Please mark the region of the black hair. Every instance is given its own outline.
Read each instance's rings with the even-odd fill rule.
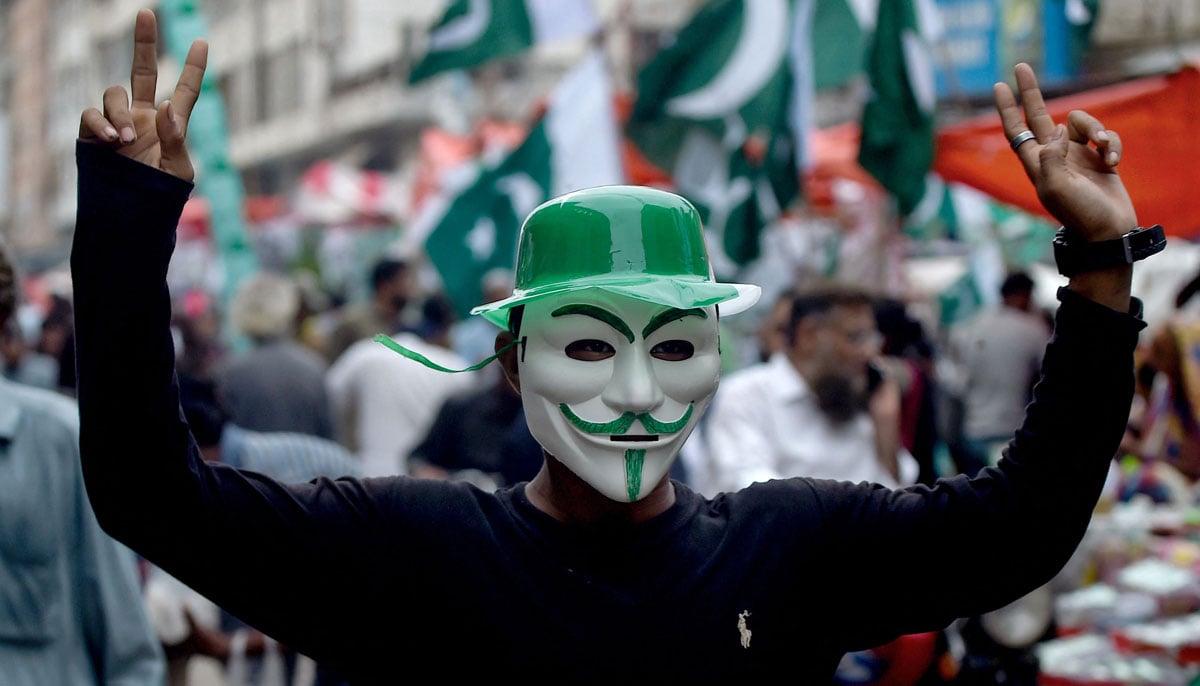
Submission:
[[[1022,295],[1032,293],[1034,286],[1034,282],[1028,274],[1021,271],[1011,273],[1004,279],[1000,290],[1001,296],[1006,298],[1015,295]]]
[[[875,307],[876,325],[884,340],[881,352],[886,355],[898,356],[908,354],[914,354],[928,358],[933,352],[932,346],[920,321],[909,315],[907,307],[903,301],[892,298],[880,298]]]
[[[508,331],[515,337],[519,337],[521,324],[523,319],[524,305],[517,305],[509,309],[508,320]]]
[[[838,307],[863,307],[874,308],[875,299],[868,291],[849,285],[836,284],[807,289],[799,289],[794,292],[791,305],[791,309],[786,336],[789,345],[795,345],[795,331],[800,322],[807,317],[823,315]]]
[[[373,290],[377,291],[380,287],[408,269],[408,264],[404,261],[393,258],[384,258],[376,263],[371,272],[370,281]]]

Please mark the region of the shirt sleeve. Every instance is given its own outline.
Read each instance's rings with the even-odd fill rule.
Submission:
[[[85,482],[97,519],[105,531],[173,576],[257,628],[314,659],[333,653],[345,654],[370,636],[347,618],[350,604],[335,602],[336,594],[315,595],[305,581],[313,577],[339,578],[366,594],[382,591],[370,558],[386,556],[389,537],[394,547],[404,512],[388,511],[382,503],[392,503],[393,482],[321,478],[310,483],[286,485],[260,474],[204,461],[194,441],[180,407],[170,327],[171,303],[166,277],[175,239],[175,227],[192,185],[99,145],[81,142],[77,144],[78,208],[71,258],[76,317],[81,460]]]
[[[742,385],[725,384],[717,393],[709,414],[702,423],[708,459],[711,490],[718,492],[735,491],[753,483],[780,478],[774,451],[768,438],[770,432],[763,424],[764,418],[760,408],[762,398],[748,398]]]

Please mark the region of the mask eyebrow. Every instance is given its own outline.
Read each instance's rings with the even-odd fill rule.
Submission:
[[[615,315],[601,308],[592,305],[582,304],[564,305],[552,311],[551,316],[556,317],[571,315],[579,315],[588,316],[607,324],[623,335],[632,344],[635,337],[628,325]]]
[[[656,330],[669,323],[683,318],[689,316],[697,316],[703,319],[707,318],[707,314],[703,309],[697,308],[686,309],[670,308],[652,317],[643,330],[642,335],[645,339]]]

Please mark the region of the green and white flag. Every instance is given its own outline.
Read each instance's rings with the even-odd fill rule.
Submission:
[[[800,169],[806,160],[805,136],[812,127],[813,84],[810,39],[814,0],[719,0],[703,6],[665,47],[638,74],[636,99],[626,131],[642,153],[671,176],[678,191],[699,208],[710,236],[709,248],[715,271],[722,276],[758,257],[760,231],[800,195]]]
[[[843,86],[864,72],[865,58],[870,36],[873,30],[880,0],[817,0],[813,22],[812,43],[814,86],[817,91]]]
[[[427,54],[410,72],[408,82],[412,84],[443,71],[473,67],[495,58],[517,54],[539,43],[574,38],[594,34],[600,29],[600,24],[589,0],[451,0],[442,17],[429,33]]]
[[[481,278],[491,268],[513,268],[520,224],[531,210],[549,198],[586,187],[626,183],[615,113],[613,93],[603,56],[594,50],[565,76],[549,98],[546,112],[519,147],[493,167],[477,168],[427,203],[407,231],[405,243],[422,245],[441,277],[446,291],[460,316],[465,317],[471,308],[481,303]]]
[[[934,155],[934,123],[936,103],[932,42],[940,31],[940,22],[932,0],[890,0],[879,4],[875,31],[867,59],[867,70],[871,91],[863,110],[861,124],[862,136],[858,162],[895,197],[900,215],[908,215],[917,205],[926,191],[926,175],[932,166]]]

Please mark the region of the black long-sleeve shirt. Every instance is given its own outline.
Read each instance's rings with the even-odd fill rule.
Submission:
[[[71,261],[75,292],[81,444],[86,481],[98,518],[109,532],[187,584],[278,640],[364,683],[396,682],[415,668],[442,670],[451,678],[509,674],[535,682],[755,680],[785,675],[796,683],[826,683],[843,652],[875,646],[897,635],[942,628],[954,619],[995,609],[1049,580],[1065,563],[1084,533],[1127,420],[1133,390],[1132,355],[1142,322],[1065,290],[1029,414],[997,469],[905,489],[797,478],[773,481],[707,500],[675,482],[676,502],[667,512],[642,525],[583,527],[560,523],[532,506],[520,485],[489,494],[464,484],[406,478],[320,480],[293,486],[202,460],[179,410],[165,277],[174,242],[174,227],[192,185],[97,146],[80,143],[78,218]]]

